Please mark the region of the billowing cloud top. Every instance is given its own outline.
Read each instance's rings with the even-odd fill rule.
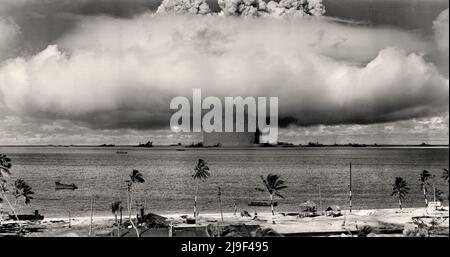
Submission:
[[[205,96],[279,96],[281,125],[293,124],[305,126],[320,124],[368,124],[424,117],[448,113],[449,74],[442,73],[440,67],[448,64],[448,60],[442,64],[436,60],[436,52],[448,54],[448,10],[439,16],[434,23],[435,39],[429,40],[410,32],[392,28],[381,28],[336,21],[327,18],[311,19],[295,18],[305,15],[321,15],[325,11],[320,1],[284,0],[274,5],[255,0],[221,0],[222,15],[180,15],[180,13],[207,14],[209,9],[203,0],[164,1],[158,10],[159,14],[147,13],[128,19],[101,16],[82,19],[70,33],[37,54],[6,59],[0,65],[0,114],[40,120],[68,120],[94,129],[150,129],[169,126],[169,101],[176,96],[191,96],[193,88],[201,88]],[[0,31],[10,31],[0,34],[0,55],[20,31],[12,21],[2,18],[0,22]],[[249,19],[222,16],[268,16],[260,19]],[[272,19],[276,16],[287,15],[287,19]],[[159,15],[162,11],[169,15]]]
[[[208,5],[205,0],[163,0],[161,4],[157,9],[157,13],[175,13],[182,14],[186,13],[197,14],[203,14],[203,15],[212,13]]]
[[[262,16],[283,17],[289,16],[293,17],[300,16],[321,16],[326,12],[321,0],[282,0],[278,2],[272,1],[266,2],[262,0],[218,0],[218,4],[221,9],[219,15],[232,16],[251,16],[258,17]],[[186,13],[207,15],[205,14],[218,14],[213,12],[212,12],[207,3],[206,0],[163,0],[161,4],[158,8],[157,13],[173,13],[182,14]]]
[[[221,14],[233,16],[256,16],[254,17],[265,16],[279,17],[288,16],[319,16],[325,14],[325,9],[322,3],[322,0],[282,0],[278,2],[270,1],[266,4],[266,2],[262,0],[218,0],[218,4],[222,10]]]
[[[13,51],[15,44],[17,44],[17,39],[19,36],[21,32],[19,27],[12,18],[8,18],[2,17],[0,15],[0,61],[7,57],[8,57],[12,54],[11,51]]]

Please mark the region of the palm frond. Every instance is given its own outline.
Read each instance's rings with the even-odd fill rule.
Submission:
[[[112,203],[111,206],[111,210],[113,214],[117,213],[122,207],[121,205],[121,201],[116,201]]]
[[[285,198],[277,191],[279,191],[288,187],[288,186],[285,185],[285,181],[280,179],[281,176],[276,174],[269,174],[264,178],[262,175],[261,178],[266,188],[269,193],[270,194],[274,194],[279,197],[281,198]]]
[[[32,187],[26,183],[23,179],[16,179],[14,183],[14,195],[16,198],[23,197],[25,200],[25,204],[29,204],[33,198],[32,195],[35,193],[32,191]]]
[[[278,192],[275,192],[274,194],[279,197],[283,199],[286,198]]]
[[[419,183],[420,181],[422,185],[424,185],[428,184],[428,180],[433,177],[432,176],[431,174],[428,170],[423,170],[420,174],[419,181]]]
[[[394,182],[392,191],[391,196],[396,196],[400,199],[403,200],[406,195],[409,191],[410,189],[407,184],[407,183],[404,179],[400,177],[396,177]]]
[[[210,176],[209,167],[206,161],[202,159],[199,159],[194,169],[195,173],[191,176],[195,179],[198,179],[203,181],[207,179]]]
[[[269,183],[266,179],[267,178],[264,178],[261,174],[261,177],[262,181],[266,188],[269,193],[272,194],[273,191],[272,188]]]
[[[448,184],[449,178],[449,170],[447,168],[443,168],[443,173],[442,177]]]
[[[133,183],[144,183],[145,181],[145,179],[144,179],[142,174],[137,170],[135,168],[135,171],[134,169],[130,175],[130,179],[132,182]]]

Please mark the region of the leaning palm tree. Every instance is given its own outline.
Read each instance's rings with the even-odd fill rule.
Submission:
[[[19,218],[17,214],[15,209],[9,200],[7,196],[8,188],[6,185],[6,180],[2,179],[0,179],[0,192],[2,196],[0,203],[1,202],[4,200],[6,201],[9,207],[13,213],[13,214],[18,222],[19,220]]]
[[[35,193],[32,191],[32,187],[26,183],[23,179],[16,179],[14,183],[14,190],[13,195],[15,196],[16,200],[15,205],[17,205],[17,201],[21,198],[23,198],[26,205],[30,203],[33,198],[33,196],[31,196]]]
[[[121,213],[123,208],[120,201],[116,201],[111,204],[111,210],[115,217],[115,224],[117,228],[117,235],[119,238],[120,234],[120,225],[118,221],[118,215],[119,211]]]
[[[2,197],[0,197],[0,202],[6,201],[17,221],[19,221],[19,219],[14,207],[13,207],[6,194],[8,192],[7,181],[4,179],[5,175],[8,176],[11,174],[10,170],[12,166],[10,157],[9,159],[5,154],[0,154],[0,192]]]
[[[442,177],[448,184],[449,182],[449,170],[447,168],[443,168],[443,173]]]
[[[133,191],[134,185],[137,183],[144,183],[145,181],[142,174],[137,170],[133,170],[131,174],[129,175],[130,179],[126,180],[127,186],[127,198],[128,204],[129,220],[131,224],[136,231],[138,237],[140,236],[137,228],[133,222],[131,216],[132,209]]]
[[[262,175],[261,177],[262,181],[270,195],[270,202],[272,215],[274,215],[274,196],[277,196],[281,198],[285,198],[278,192],[281,190],[287,188],[284,181],[280,179],[280,175],[272,174],[268,174],[266,178],[265,179]],[[261,189],[257,189],[261,191],[263,190]]]
[[[194,169],[195,173],[192,175],[193,179],[196,181],[196,188],[194,200],[194,217],[196,218],[198,213],[197,212],[197,199],[198,195],[199,183],[200,181],[204,181],[210,176],[209,167],[206,161],[202,159],[199,159]]]
[[[420,174],[419,183],[420,181],[420,186],[424,196],[425,204],[427,206],[428,206],[427,191],[427,187],[429,184],[429,179],[433,178],[432,177],[431,173],[429,171],[425,170],[423,170]]]
[[[396,177],[394,182],[392,191],[391,196],[396,196],[398,199],[399,207],[401,211],[402,209],[402,202],[410,189],[407,184],[407,183],[404,179],[400,177]]]

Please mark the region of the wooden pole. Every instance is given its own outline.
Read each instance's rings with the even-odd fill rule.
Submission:
[[[352,165],[350,161],[350,168],[349,185],[349,210],[351,214],[352,211]]]
[[[94,197],[91,198],[90,213],[90,221],[89,232],[89,236],[93,235],[92,234],[92,230],[93,216],[93,207]]]
[[[218,193],[219,203],[221,215],[222,224],[224,222],[223,215],[223,213],[221,201],[221,189],[222,188],[218,187]]]
[[[321,192],[321,187],[319,182],[318,186],[319,192],[319,202],[320,210],[322,213],[323,209],[322,203]]]
[[[71,214],[70,209],[68,213],[69,215],[69,228],[71,228]]]

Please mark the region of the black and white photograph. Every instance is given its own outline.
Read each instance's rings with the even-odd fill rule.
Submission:
[[[213,254],[218,251],[262,253],[275,250],[262,237],[449,237],[449,0],[0,0],[0,244],[4,237],[122,237],[253,238],[248,242],[233,241],[233,245],[184,244],[175,246],[181,252]]]

